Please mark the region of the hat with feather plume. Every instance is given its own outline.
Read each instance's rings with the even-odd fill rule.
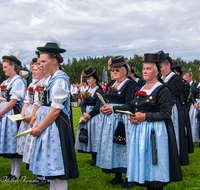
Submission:
[[[21,66],[21,61],[18,60],[19,56],[20,56],[21,50],[16,51],[13,55],[8,56],[6,55],[2,56],[2,59],[7,59],[14,62],[15,63],[20,66]]]

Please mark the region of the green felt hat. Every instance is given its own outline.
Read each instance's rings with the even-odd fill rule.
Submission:
[[[11,61],[12,61],[18,65],[21,66],[21,63],[15,56],[11,55],[9,56],[5,55],[1,58],[3,59],[7,59]]]
[[[43,47],[37,47],[38,50],[41,51],[49,52],[54,53],[63,53],[67,50],[60,48],[59,48],[58,44],[53,42],[47,42],[45,46]]]
[[[40,52],[39,51],[35,51],[36,55],[40,55]]]
[[[33,58],[32,61],[33,63],[37,62],[37,58]]]

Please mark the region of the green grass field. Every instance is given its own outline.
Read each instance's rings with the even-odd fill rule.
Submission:
[[[102,172],[100,168],[96,167],[93,167],[88,164],[91,160],[91,155],[78,153],[76,152],[79,170],[79,178],[71,180],[68,180],[68,185],[69,189],[74,190],[114,190],[121,189],[121,185],[116,186],[106,185],[110,180],[114,178],[114,174],[106,174]],[[194,154],[190,154],[190,165],[182,167],[183,181],[175,183],[171,183],[167,185],[164,189],[173,190],[200,190],[200,148],[194,147]],[[6,182],[0,179],[0,189],[11,190],[9,189],[16,190],[23,190],[27,189],[34,190],[38,189],[45,190],[49,188],[49,184],[42,187],[37,187],[34,185],[30,185],[25,181],[33,180],[37,177],[29,171],[25,169],[25,165],[26,164],[22,163],[21,174],[22,178],[18,181],[12,182]],[[0,177],[7,175],[10,171],[10,159],[4,159],[0,157]],[[81,115],[81,111],[80,108],[73,108],[73,117],[74,125],[77,124]],[[136,186],[131,189],[139,190],[146,189],[141,187]],[[124,180],[126,175],[123,175]],[[77,129],[75,129],[76,134]]]

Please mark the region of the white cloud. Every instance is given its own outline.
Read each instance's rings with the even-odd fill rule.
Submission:
[[[0,2],[0,11],[3,16],[0,19],[1,27],[0,36],[1,34],[0,56],[13,53],[18,49],[22,50],[20,58],[24,64],[28,64],[35,55],[36,47],[45,45],[46,42],[50,40],[48,36],[51,35],[57,36],[61,42],[61,46],[68,51],[63,55],[67,63],[67,58],[78,57],[116,55],[120,54],[130,57],[136,54],[142,55],[147,52],[156,52],[162,49],[170,54],[173,58],[180,57],[184,60],[192,61],[195,59],[200,59],[199,35],[200,23],[199,18],[200,14],[199,12],[200,2],[196,0],[187,1],[185,0],[164,0],[160,1],[156,0],[147,1],[143,0],[127,0],[123,1],[117,0],[114,1],[110,0],[95,1],[89,0],[82,1],[78,0],[71,1],[67,0],[53,0],[49,1],[45,0],[32,0],[28,1],[24,0],[9,0]]]
[[[35,25],[44,23],[44,20],[40,18],[38,18],[34,16],[32,16],[31,20],[30,25]]]

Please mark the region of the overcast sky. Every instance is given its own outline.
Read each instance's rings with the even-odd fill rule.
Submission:
[[[163,50],[173,58],[181,57],[182,60],[191,61],[195,59],[200,60],[200,0],[194,0],[126,0],[63,0],[2,0],[0,3],[0,34],[1,38],[0,49],[0,56],[12,54],[19,49],[21,49],[21,54],[19,58],[23,64],[29,64],[32,58],[37,56],[35,54],[36,47],[45,45],[47,41],[51,41],[53,35],[61,42],[61,48],[68,50],[63,55],[67,64],[67,59],[85,57],[89,56],[94,57],[123,55],[129,58],[135,54],[142,55],[145,53],[152,53]]]

